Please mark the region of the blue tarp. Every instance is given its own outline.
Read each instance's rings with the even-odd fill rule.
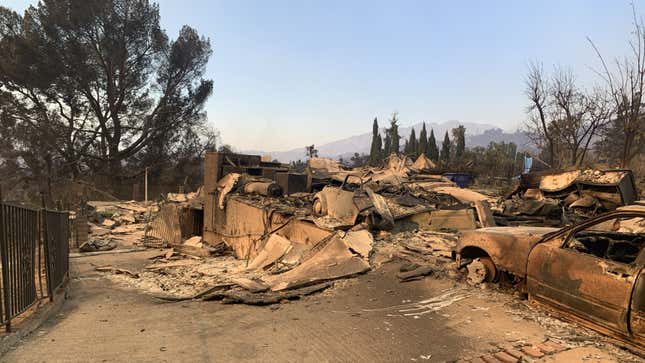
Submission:
[[[470,174],[466,173],[444,173],[443,176],[455,183],[460,187],[463,188],[467,187],[470,184],[472,176]]]

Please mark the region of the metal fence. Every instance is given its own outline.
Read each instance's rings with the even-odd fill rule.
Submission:
[[[36,288],[36,250],[38,246],[38,211],[22,207],[6,204],[0,204],[0,258],[2,265],[2,321],[10,328],[11,318],[25,311],[37,301]]]
[[[50,300],[53,296],[53,291],[63,283],[68,273],[69,234],[68,213],[55,211],[33,209],[7,203],[0,203],[0,309],[0,324],[4,324],[7,331],[11,329],[11,320],[28,309],[43,296],[42,268],[45,268],[47,290]]]
[[[53,291],[62,284],[67,276],[69,268],[69,213],[49,210],[44,210],[44,228],[46,236],[46,241],[45,245],[47,262],[47,282],[49,296],[53,298]]]

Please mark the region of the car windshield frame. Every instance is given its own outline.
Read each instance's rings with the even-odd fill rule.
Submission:
[[[598,216],[594,218],[584,221],[576,225],[569,225],[552,232],[546,233],[541,239],[536,242],[536,245],[543,243],[561,235],[566,235],[563,240],[563,242],[560,247],[564,248],[572,235],[580,230],[596,224],[601,223],[613,218],[627,217],[632,218],[640,217],[645,219],[645,211],[622,210],[622,211],[615,210]]]
[[[565,243],[576,233],[580,231],[596,224],[602,223],[615,218],[645,218],[645,212],[625,211],[620,211],[618,212],[611,212],[607,214],[602,215],[574,226],[569,227],[570,230],[565,239]]]

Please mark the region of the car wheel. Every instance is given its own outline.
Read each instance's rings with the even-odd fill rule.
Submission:
[[[485,282],[492,282],[496,279],[497,275],[497,271],[495,266],[493,262],[490,257],[480,257],[475,259],[469,264],[467,266],[468,273],[467,278],[469,283],[474,284],[479,284]]]
[[[319,217],[324,216],[327,214],[327,210],[325,201],[320,197],[316,197],[314,200],[312,208],[313,214],[315,217]]]

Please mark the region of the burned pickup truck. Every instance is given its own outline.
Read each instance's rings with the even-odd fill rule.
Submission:
[[[465,232],[457,245],[457,263],[467,268],[469,280],[474,283],[512,278],[527,293],[530,301],[540,303],[556,310],[566,318],[570,318],[601,332],[636,345],[640,349],[645,348],[645,237],[645,205],[630,205],[596,217],[579,224],[559,229],[540,227],[493,227]]]

